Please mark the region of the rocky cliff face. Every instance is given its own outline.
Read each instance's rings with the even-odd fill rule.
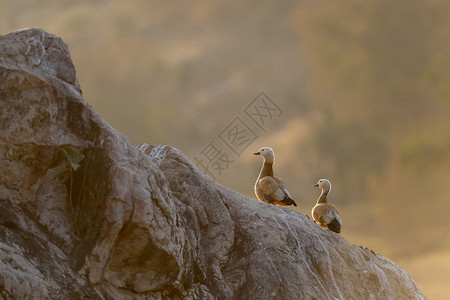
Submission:
[[[133,145],[98,116],[83,98],[67,48],[61,39],[41,30],[28,29],[0,37],[0,294],[5,299],[51,298],[56,299],[397,299],[424,299],[412,278],[393,262],[369,250],[350,244],[338,234],[320,228],[305,216],[286,208],[276,207],[251,199],[213,182],[199,171],[180,151],[169,146]]]

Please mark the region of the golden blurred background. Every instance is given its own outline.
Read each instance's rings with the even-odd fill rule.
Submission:
[[[329,199],[340,208],[343,220],[343,236],[352,243],[369,247],[393,260],[410,273],[428,299],[449,299],[450,241],[448,218],[450,200],[450,2],[442,0],[382,0],[327,2],[311,1],[216,1],[200,0],[188,4],[169,1],[119,0],[78,1],[58,0],[0,0],[0,35],[28,27],[37,27],[59,36],[68,44],[85,99],[115,128],[126,135],[133,143],[168,144],[178,148],[195,162],[212,142],[220,153],[228,155],[229,162],[216,178],[217,182],[253,198],[253,186],[263,161],[251,154],[263,146],[272,146],[276,155],[275,174],[285,180],[292,195],[299,205],[296,210],[309,215],[320,191],[311,186],[320,178],[329,178],[334,186]],[[244,112],[262,91],[281,109],[280,114],[270,116],[262,129]],[[236,155],[222,138],[236,117],[252,131],[255,138]]]

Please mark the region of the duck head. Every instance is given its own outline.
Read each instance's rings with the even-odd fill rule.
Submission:
[[[268,147],[263,147],[258,152],[252,153],[255,155],[259,155],[263,156],[265,162],[268,163],[274,163],[274,153],[272,149]]]
[[[329,180],[325,179],[320,179],[317,183],[312,186],[319,187],[324,191],[328,193],[331,189],[331,184]]]

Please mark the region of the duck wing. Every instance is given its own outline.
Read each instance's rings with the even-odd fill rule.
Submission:
[[[284,182],[280,179],[275,177],[267,176],[258,181],[258,187],[262,193],[265,199],[270,203],[280,205],[292,205],[296,206],[295,201],[291,197],[285,186]],[[275,203],[273,202],[282,202],[280,203]]]
[[[276,177],[273,177],[273,180],[277,183],[279,188],[283,191],[286,196],[286,198],[291,198],[291,196],[286,187],[286,186],[285,182],[281,179]]]
[[[321,226],[329,229],[337,233],[339,233],[341,229],[342,223],[338,209],[334,205],[326,203],[321,203],[313,207],[312,212],[313,219]]]

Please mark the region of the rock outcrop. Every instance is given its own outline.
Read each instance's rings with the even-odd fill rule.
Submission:
[[[198,170],[180,150],[167,146],[133,145],[98,116],[83,98],[67,47],[61,39],[38,29],[28,29],[0,37],[0,294],[5,299],[228,299],[425,299],[412,278],[396,264],[374,252],[348,243],[342,236],[320,228],[305,216],[287,208],[277,207],[251,199],[215,183]]]

